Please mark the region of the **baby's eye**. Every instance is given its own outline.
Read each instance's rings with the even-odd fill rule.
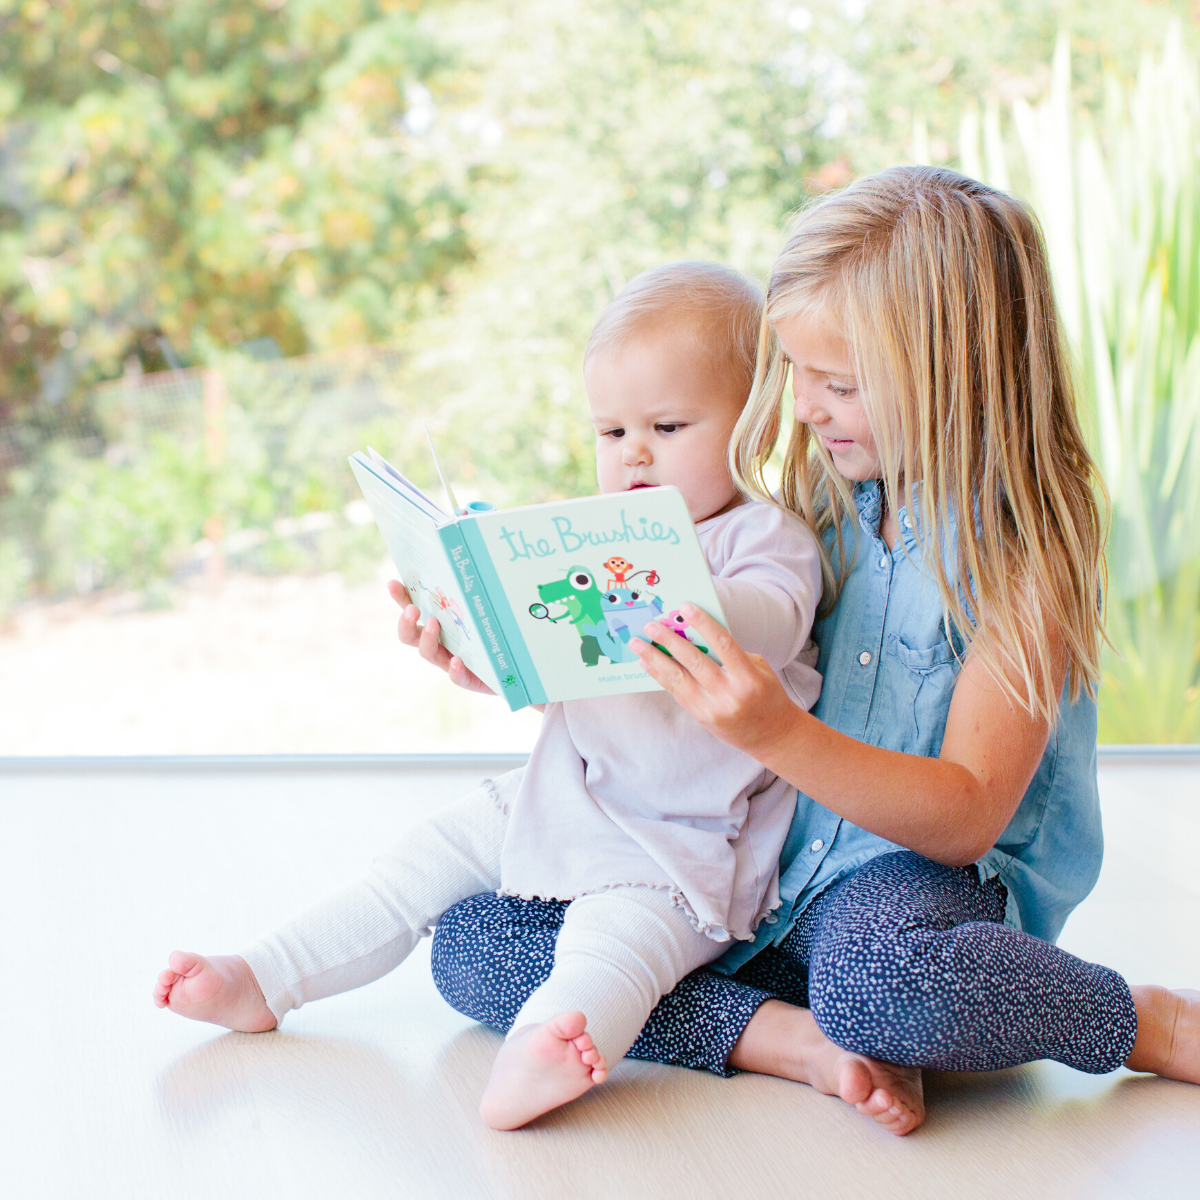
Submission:
[[[669,434],[673,433],[684,427],[684,423],[679,422],[673,423],[658,423],[655,427],[658,432]]]
[[[623,437],[625,430],[622,428],[606,429],[602,431],[601,436],[617,439]]]

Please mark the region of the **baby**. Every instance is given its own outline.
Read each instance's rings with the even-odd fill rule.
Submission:
[[[482,892],[568,901],[551,974],[521,1007],[495,1063],[480,1109],[488,1126],[512,1130],[584,1093],[627,1053],[656,1003],[689,972],[717,958],[733,939],[746,939],[779,902],[777,862],[795,805],[795,789],[704,731],[663,691],[550,704],[527,766],[492,781],[418,825],[357,880],[235,956],[209,958],[176,951],[158,981],[154,1002],[189,1017],[249,1032],[268,1030],[305,1002],[363,985],[394,969],[453,903]],[[763,303],[756,288],[728,267],[682,262],[646,272],[633,280],[599,318],[585,354],[585,384],[596,434],[598,480],[605,494],[668,483],[680,489],[695,523],[731,633],[744,648],[765,657],[795,701],[810,708],[821,689],[810,632],[821,587],[818,548],[809,529],[778,506],[747,501],[733,482],[727,455],[732,434],[750,391]]]

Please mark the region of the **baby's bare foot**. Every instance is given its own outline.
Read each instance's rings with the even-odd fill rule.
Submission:
[[[480,1106],[480,1114],[487,1125],[496,1130],[516,1130],[539,1116],[576,1098],[607,1077],[606,1062],[586,1032],[586,1016],[581,1012],[570,1012],[556,1017],[542,1025],[528,1025],[510,1037],[499,1052]]]
[[[1136,1008],[1138,1025],[1135,1044],[1126,1064],[1132,1070],[1156,1073],[1167,1078],[1200,1084],[1200,991],[1190,990],[1173,991],[1157,986],[1138,986],[1131,989]]]
[[[275,1028],[277,1023],[246,960],[239,956],[215,956],[209,959],[197,954],[175,951],[170,956],[168,969],[160,973],[154,992],[154,1003],[191,1019],[209,1022],[242,1032],[261,1032]]]
[[[808,1084],[825,1094],[837,1096],[897,1136],[907,1135],[922,1124],[925,1118],[921,1070],[896,1066],[841,1049],[822,1033],[810,1011],[771,999],[760,1006],[730,1055],[729,1064],[737,1069],[769,1074]]]

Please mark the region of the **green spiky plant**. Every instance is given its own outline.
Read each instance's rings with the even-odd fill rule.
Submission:
[[[1045,228],[1061,315],[1077,357],[1091,439],[1110,495],[1108,630],[1112,645],[1105,652],[1100,703],[1100,741],[1131,743],[1200,742],[1200,196],[1200,69],[1173,28],[1160,55],[1146,57],[1133,84],[1109,78],[1102,110],[1094,116],[1079,110],[1072,99],[1069,42],[1063,34],[1055,52],[1049,94],[1036,108],[1018,99],[1012,109],[1013,134],[1005,143],[998,108],[989,105],[981,124],[976,110],[963,116],[959,157],[964,170],[1006,189],[1011,181],[1030,198]]]

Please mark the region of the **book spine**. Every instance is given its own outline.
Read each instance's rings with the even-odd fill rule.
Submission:
[[[443,526],[438,531],[448,560],[456,574],[470,614],[483,646],[487,649],[494,673],[511,712],[533,703],[544,703],[544,696],[533,698],[541,690],[539,683],[531,696],[524,676],[510,648],[503,617],[485,583],[485,575],[493,575],[489,559],[470,518]],[[502,589],[498,594],[503,602]]]
[[[512,610],[507,594],[496,572],[477,520],[472,517],[460,521],[460,527],[480,576],[484,598],[490,608],[493,627],[507,647],[507,658],[520,681],[530,704],[543,704],[547,702],[546,693]]]

